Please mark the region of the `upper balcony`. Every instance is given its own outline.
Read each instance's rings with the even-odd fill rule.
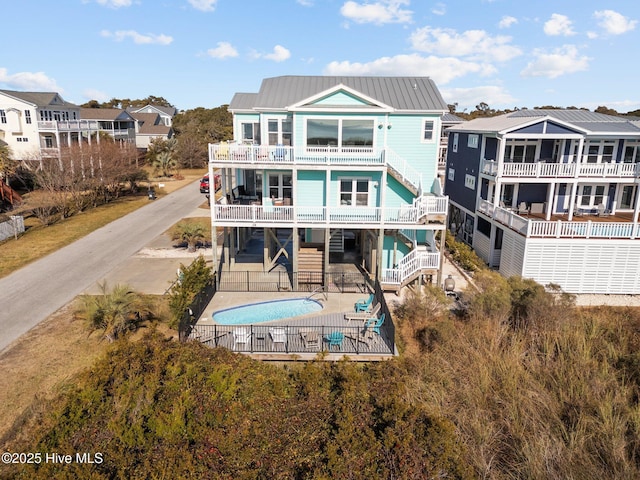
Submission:
[[[542,179],[563,178],[568,179],[593,178],[605,178],[616,179],[640,177],[640,163],[549,163],[542,161],[531,163],[519,163],[505,162],[501,164],[493,160],[486,160],[482,159],[480,166],[481,173],[492,176],[499,176],[503,178],[519,178]]]
[[[510,210],[497,206],[486,200],[481,199],[479,204],[478,211],[528,238],[541,238],[558,239],[562,238],[581,239],[593,238],[598,239],[640,239],[640,224],[636,224],[631,220],[624,221],[621,215],[605,217],[589,216],[580,217],[582,221],[573,221],[563,220],[559,217],[555,220],[547,221],[524,217]],[[589,217],[596,219],[583,221]]]
[[[38,121],[38,127],[40,131],[63,132],[68,132],[94,131],[98,131],[100,128],[98,120],[67,120],[65,121]]]

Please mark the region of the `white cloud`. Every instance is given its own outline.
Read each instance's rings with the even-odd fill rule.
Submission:
[[[443,3],[439,3],[435,4],[431,11],[434,15],[445,15],[446,13],[446,5]]]
[[[208,55],[214,58],[223,59],[233,57],[237,57],[238,53],[236,49],[228,42],[218,42],[217,47],[207,50]]]
[[[297,2],[298,3],[303,6],[310,7],[314,5],[313,1],[311,0],[296,0]]]
[[[107,38],[112,38],[116,41],[122,41],[127,38],[131,38],[135,44],[151,44],[168,45],[173,42],[173,37],[162,34],[159,35],[151,34],[144,35],[132,30],[110,32],[112,31],[103,30],[100,35]]]
[[[0,68],[0,83],[7,85],[10,88],[14,88],[22,90],[35,91],[53,91],[61,93],[65,90],[57,85],[55,79],[50,78],[43,72],[20,72],[13,74],[9,74],[7,68]]]
[[[114,8],[127,7],[131,6],[132,2],[132,0],[96,0],[98,4],[109,7]]]
[[[567,74],[587,70],[590,59],[586,56],[580,56],[576,47],[572,45],[565,45],[548,54],[541,49],[534,50],[533,55],[535,58],[520,74],[526,77],[540,77],[555,78]]]
[[[281,62],[286,60],[290,58],[291,54],[289,50],[284,47],[280,45],[276,45],[272,53],[262,55],[262,58],[268,59],[277,62]]]
[[[188,0],[192,7],[198,10],[203,11],[212,11],[216,8],[217,0]]]
[[[599,20],[598,24],[609,34],[613,35],[617,35],[625,33],[634,29],[637,23],[637,20],[631,20],[617,12],[610,10],[604,10],[594,12],[594,17]]]
[[[104,102],[109,101],[111,97],[105,93],[101,91],[93,89],[86,89],[82,92],[82,96],[87,100],[96,100],[99,102]]]
[[[501,19],[498,25],[500,29],[509,28],[513,25],[518,23],[518,21],[516,17],[504,15]]]
[[[544,30],[545,34],[552,36],[570,36],[575,34],[572,28],[572,22],[567,16],[555,13],[551,15],[551,19],[544,23]]]
[[[412,15],[412,11],[400,8],[410,3],[409,0],[380,0],[374,3],[359,3],[350,0],[344,3],[340,10],[341,14],[345,17],[357,23],[371,23],[381,25],[388,23],[406,23],[411,22]]]
[[[510,60],[522,54],[520,49],[509,44],[511,37],[507,36],[497,36],[493,37],[483,30],[469,30],[460,34],[452,29],[445,29],[425,27],[412,32],[410,39],[413,49],[418,51],[443,55],[467,57],[474,59],[481,59],[487,61],[498,61],[502,62]]]
[[[424,57],[418,54],[400,55],[392,57],[382,57],[371,62],[363,63],[344,61],[340,62],[336,61],[332,62],[325,67],[324,74],[329,75],[401,75],[430,76],[438,85],[442,85],[471,73],[482,76],[491,75],[497,73],[496,69],[491,65],[464,61],[456,58],[448,57],[444,58],[432,56]]]
[[[513,107],[517,100],[500,86],[478,86],[480,87],[441,89],[442,95],[446,102],[450,104],[458,103],[457,111],[462,112],[466,109],[471,110],[475,109],[475,106],[482,102],[486,103],[491,107]]]

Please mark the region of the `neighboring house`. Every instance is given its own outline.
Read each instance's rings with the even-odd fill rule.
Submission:
[[[128,113],[124,110],[120,109],[104,108],[81,108],[80,113],[82,120],[87,121],[92,124],[96,124],[99,131],[108,134],[117,141],[124,141],[134,143],[136,140],[136,120]]]
[[[313,269],[309,251],[317,252],[315,268],[327,273],[332,253],[343,253],[348,246],[354,248],[364,268],[378,278],[385,288],[396,289],[425,275],[438,278],[443,253],[436,247],[436,233],[444,231],[448,200],[442,193],[437,175],[441,117],[448,109],[433,81],[425,77],[368,77],[282,76],[263,80],[259,93],[237,93],[228,107],[232,114],[235,143],[209,145],[210,177],[215,169],[222,169],[223,203],[211,206],[213,228],[227,227],[224,260],[230,265],[250,237],[251,229],[262,228],[264,233],[263,269],[267,271],[288,255],[285,245],[293,245],[288,267],[295,272]],[[288,239],[280,242],[283,231]]]
[[[122,110],[114,109],[85,109],[64,100],[57,92],[24,92],[5,90],[0,90],[0,139],[7,143],[11,149],[13,158],[17,160],[40,160],[44,158],[58,158],[61,148],[75,144],[100,142],[99,132],[104,132],[118,140],[134,141],[135,123],[132,116]]]
[[[160,120],[155,124],[163,124],[168,127],[172,127],[172,119],[178,112],[175,107],[168,107],[151,105],[147,105],[143,107],[129,107],[125,110],[131,114],[154,114],[160,116]]]
[[[170,125],[166,125],[165,121],[161,115],[157,113],[130,113],[136,122],[136,147],[139,149],[147,149],[152,140],[160,138],[161,139],[168,139],[173,137],[174,131]]]
[[[441,119],[442,126],[438,156],[438,175],[444,182],[444,176],[446,168],[446,163],[448,140],[449,131],[448,128],[462,123],[466,120],[451,113],[445,113]]]
[[[522,110],[491,118],[473,120],[450,128],[445,189],[450,198],[449,228],[474,249],[482,259],[505,276],[520,275],[543,284],[556,283],[569,293],[640,294],[640,231],[639,227],[640,197],[638,190],[640,175],[640,121],[630,118],[605,115],[581,110]]]

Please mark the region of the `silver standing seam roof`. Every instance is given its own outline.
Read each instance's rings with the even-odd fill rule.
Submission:
[[[56,92],[28,92],[16,91],[0,89],[1,92],[7,95],[35,105],[39,107],[57,106],[72,107],[78,107],[77,105],[66,101]]]
[[[239,93],[235,94],[229,106],[229,110],[268,109],[285,110],[296,104],[339,85],[343,85],[392,108],[402,111],[426,111],[447,112],[448,108],[434,82],[428,77],[377,77],[333,76],[281,76],[264,79],[257,94],[245,93]]]
[[[527,124],[536,118],[551,118],[572,125],[577,128],[591,133],[630,134],[640,134],[635,118],[602,114],[586,110],[568,109],[526,109],[486,118],[478,118],[449,128],[448,131],[483,132],[497,133],[517,128],[521,125]]]

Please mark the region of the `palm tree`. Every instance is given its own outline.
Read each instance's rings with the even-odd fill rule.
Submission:
[[[85,319],[91,331],[102,329],[105,338],[110,342],[112,342],[127,332],[137,329],[139,322],[144,318],[149,318],[151,314],[150,304],[127,285],[118,284],[110,292],[106,282],[99,284],[101,295],[88,295],[81,297],[82,305],[77,314]]]
[[[172,231],[172,240],[179,240],[187,243],[188,251],[191,252],[196,252],[196,246],[199,241],[206,240],[210,237],[206,227],[200,222],[190,222],[184,221],[177,224]]]
[[[153,166],[156,171],[162,171],[162,176],[166,177],[169,176],[170,171],[175,169],[177,165],[176,161],[173,157],[171,152],[167,151],[163,151],[156,155],[153,162]]]

